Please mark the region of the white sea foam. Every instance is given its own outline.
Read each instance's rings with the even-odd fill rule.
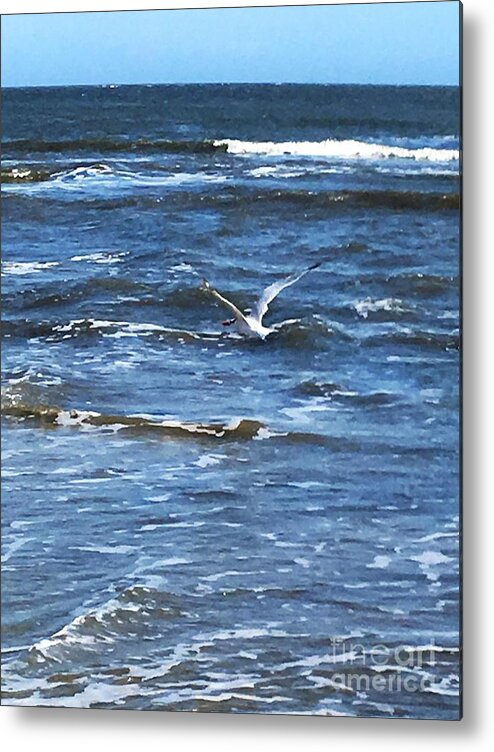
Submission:
[[[55,421],[59,425],[64,427],[77,426],[84,426],[89,419],[99,416],[99,413],[92,411],[80,411],[60,410]],[[95,480],[100,481],[103,479],[96,479]],[[86,478],[84,482],[88,482]]]
[[[187,263],[182,262],[180,263],[170,267],[171,272],[172,271],[181,272],[191,272],[189,273],[197,274],[194,269],[191,265]]]
[[[376,568],[380,569],[387,568],[391,561],[391,557],[384,555],[376,555],[372,563],[370,564],[366,564],[367,568]]]
[[[371,143],[354,140],[343,140],[329,139],[317,142],[309,141],[267,142],[255,142],[232,139],[216,140],[214,146],[226,146],[228,152],[232,154],[245,155],[293,156],[324,158],[378,160],[391,158],[435,162],[450,162],[459,160],[459,151],[455,149],[438,149],[429,147],[417,148],[411,148],[375,143]]]
[[[428,580],[435,586],[439,585],[439,574],[436,568],[438,565],[451,563],[455,560],[453,558],[445,555],[441,551],[427,550],[418,555],[410,557],[410,560],[417,562],[421,570]]]
[[[77,550],[83,552],[107,554],[124,555],[134,553],[135,549],[135,546],[121,545],[109,545],[93,546],[87,545],[89,546],[76,546],[70,547],[70,550]]]
[[[35,539],[33,538],[28,538],[21,534],[22,535],[16,535],[11,537],[11,541],[6,539],[3,544],[3,551],[1,559],[2,564],[9,560],[15,552],[27,543]]]
[[[427,542],[438,539],[443,538],[459,538],[459,534],[456,532],[452,533],[446,532],[435,532],[417,539],[413,542]]]
[[[156,496],[146,497],[145,501],[156,502],[154,503],[164,502],[168,501],[171,497],[171,493],[166,493]]]
[[[273,431],[265,427],[258,428],[257,434],[252,438],[258,441],[267,440],[276,437],[285,436],[288,434]]]
[[[367,298],[363,300],[355,302],[353,305],[359,316],[363,318],[368,318],[369,314],[374,312],[383,311],[389,312],[394,311],[400,313],[407,311],[400,299],[389,298],[374,300],[370,298]]]
[[[193,464],[201,468],[205,468],[212,465],[216,465],[220,463],[220,460],[215,457],[216,456],[204,454],[195,462]]]
[[[79,166],[56,173],[52,177],[52,181],[58,184],[64,184],[74,182],[79,182],[88,178],[102,178],[114,177],[114,170],[109,166],[103,163],[99,163],[88,166]]]
[[[342,663],[344,664],[348,662],[352,663],[359,658],[360,654],[357,650],[352,649],[346,652],[338,653],[335,651],[321,655],[312,655],[302,659],[294,661],[282,663],[278,666],[278,670],[282,671],[288,668],[298,667],[311,668],[328,665],[332,665]]]
[[[199,339],[201,335],[187,331],[180,331],[150,323],[142,322],[133,322],[92,319],[75,319],[65,324],[60,324],[53,327],[53,332],[61,333],[65,333],[69,336],[75,333],[82,326],[92,329],[101,330],[103,335],[114,338],[131,337],[146,335],[154,333],[181,335],[194,339]],[[110,330],[108,333],[103,330]]]
[[[124,188],[129,184],[145,186],[176,186],[203,183],[224,183],[232,179],[228,176],[221,174],[177,172],[146,174],[129,169],[119,168],[102,163],[97,163],[90,165],[80,165],[52,174],[49,180],[16,182],[2,186],[2,190],[38,192],[51,191],[54,187],[70,193],[92,188],[98,189],[102,187]],[[29,170],[24,173],[14,174],[18,178],[27,177]],[[146,159],[141,161],[147,162],[150,160]]]
[[[54,261],[40,262],[11,262],[5,261],[2,265],[2,274],[19,275],[25,275],[35,273],[39,273],[46,269],[59,266],[59,262]]]
[[[124,253],[114,254],[102,252],[95,252],[90,254],[78,255],[73,256],[69,259],[73,262],[92,262],[100,264],[112,264],[119,263],[122,259],[121,257],[125,255]]]
[[[257,178],[268,177],[286,178],[301,177],[306,173],[302,170],[295,170],[280,166],[281,167],[269,166],[261,166],[263,167],[256,168],[250,171],[250,175]]]
[[[437,551],[430,550],[424,552],[420,555],[411,557],[411,560],[415,561],[422,565],[427,567],[450,562],[453,560],[452,558],[447,556],[442,553]]]

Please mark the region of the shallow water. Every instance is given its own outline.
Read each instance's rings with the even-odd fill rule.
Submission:
[[[458,497],[459,264],[458,97],[457,89],[299,86],[157,86],[5,90],[4,95],[4,161],[2,169],[3,329],[3,702],[7,704],[451,718],[459,716]],[[275,279],[322,259],[323,265],[283,292],[271,305],[266,324],[286,322],[264,342],[246,341],[220,325],[227,314],[199,288],[203,276],[245,308]]]

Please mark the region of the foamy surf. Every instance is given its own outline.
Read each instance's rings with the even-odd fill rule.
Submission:
[[[2,265],[2,275],[18,275],[20,276],[43,272],[43,271],[60,265],[60,263],[56,261],[36,262],[11,262],[5,261]]]
[[[357,313],[362,318],[367,319],[371,315],[375,313],[391,313],[401,314],[406,313],[408,309],[400,299],[388,298],[374,300],[370,298],[366,298],[366,299],[354,302],[353,306]]]
[[[104,320],[94,319],[76,319],[64,324],[58,324],[52,327],[51,332],[55,338],[68,339],[89,332],[97,333],[103,336],[119,339],[126,337],[139,337],[152,335],[181,342],[205,339],[209,336],[214,337],[215,335],[200,334],[186,330],[181,330],[164,327],[151,323]]]
[[[42,165],[38,168],[22,167],[4,168],[1,173],[2,184],[9,189],[29,188],[31,192],[38,190],[44,191],[53,189],[72,190],[80,190],[86,187],[105,188],[111,187],[128,188],[134,186],[163,188],[213,183],[221,184],[231,180],[229,176],[208,171],[189,172],[182,170],[166,169],[161,165],[133,159],[131,163],[107,164],[103,162],[90,164],[73,164],[64,169],[51,169]]]
[[[379,160],[391,158],[433,162],[450,162],[459,160],[459,149],[450,149],[425,147],[421,148],[411,148],[352,140],[344,140],[328,139],[321,141],[255,142],[232,139],[214,141],[215,147],[225,147],[228,153],[240,155],[264,155],[273,157],[290,156],[345,159],[350,160]]]

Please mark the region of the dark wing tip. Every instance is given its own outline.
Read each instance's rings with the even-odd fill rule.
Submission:
[[[308,267],[307,271],[310,271],[315,269],[319,267],[323,264],[325,260],[324,259],[315,263]]]

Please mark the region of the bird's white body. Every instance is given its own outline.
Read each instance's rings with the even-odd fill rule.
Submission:
[[[233,325],[239,333],[252,338],[259,338],[264,339],[276,329],[266,327],[259,321],[250,315],[246,315],[244,320],[236,319]]]
[[[293,284],[308,272],[318,267],[323,262],[318,262],[305,269],[301,273],[296,273],[275,282],[265,289],[253,308],[249,313],[244,313],[232,302],[212,287],[207,280],[204,280],[202,289],[211,294],[228,309],[233,314],[234,318],[224,323],[227,325],[234,325],[237,331],[243,335],[252,338],[259,338],[263,340],[269,335],[276,331],[278,327],[267,327],[262,324],[262,320],[268,309],[269,303],[285,288]]]

